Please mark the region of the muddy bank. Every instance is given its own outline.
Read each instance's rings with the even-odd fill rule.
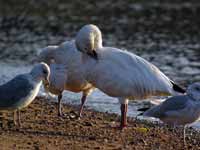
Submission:
[[[64,105],[64,109],[65,117],[61,118],[58,118],[55,103],[43,98],[39,97],[27,108],[22,111],[22,127],[18,128],[13,126],[11,115],[4,116],[1,122],[0,135],[0,146],[4,149],[33,149],[37,150],[42,149],[109,149],[138,149],[177,149],[199,149],[200,143],[200,137],[198,133],[194,132],[189,128],[186,132],[192,134],[186,138],[187,142],[187,146],[183,147],[183,141],[182,128],[177,128],[174,133],[172,129],[165,126],[157,125],[150,123],[138,121],[135,121],[129,117],[129,127],[122,131],[115,128],[118,124],[119,116],[111,114],[97,112],[90,110],[84,110],[83,116],[80,120],[76,118],[77,107],[75,107]]]

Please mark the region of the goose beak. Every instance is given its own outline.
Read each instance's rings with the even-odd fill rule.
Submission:
[[[93,58],[93,59],[98,60],[98,55],[96,51],[97,50],[94,50],[86,52],[87,56],[88,55]],[[78,51],[82,53],[85,53],[85,52],[78,48],[77,49]]]
[[[98,55],[95,50],[90,51],[92,52],[87,52],[88,55],[96,60],[98,60]]]

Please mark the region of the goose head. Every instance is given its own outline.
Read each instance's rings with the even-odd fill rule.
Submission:
[[[191,97],[196,100],[199,100],[200,102],[200,82],[197,82],[192,84],[188,87],[187,92],[187,94]]]
[[[55,60],[54,59],[55,55],[54,57],[54,54],[57,49],[59,47],[55,45],[52,45],[45,47],[41,49],[40,50],[40,54],[39,52],[38,59],[37,58],[38,62],[44,62],[48,64],[49,66],[52,62],[53,64]]]
[[[96,26],[91,24],[87,25],[86,25],[81,28],[78,33],[77,33],[75,42],[76,46],[79,51],[88,55],[95,59],[98,59],[97,49],[101,48],[102,46],[102,37],[100,29]]]

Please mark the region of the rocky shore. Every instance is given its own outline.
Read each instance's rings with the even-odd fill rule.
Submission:
[[[46,149],[51,150],[74,149],[72,150],[85,149],[121,150],[125,149],[136,150],[145,149],[174,150],[193,149],[197,150],[200,146],[200,134],[192,129],[187,129],[188,136],[186,137],[187,145],[184,146],[183,141],[183,129],[180,127],[173,130],[171,128],[164,125],[158,125],[144,121],[134,120],[133,118],[129,118],[129,124],[128,128],[122,131],[116,128],[119,122],[119,116],[114,114],[102,113],[87,109],[86,108],[81,119],[76,118],[77,107],[75,106],[64,105],[64,111],[65,115],[62,119],[57,116],[56,103],[42,97],[38,97],[30,106],[22,111],[22,124],[21,128],[15,127],[13,124],[11,114],[7,114],[1,119],[0,138],[0,146],[3,150],[10,149],[14,149],[27,150],[25,149],[41,150]]]

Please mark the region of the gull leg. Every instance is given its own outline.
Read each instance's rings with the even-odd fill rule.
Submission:
[[[13,114],[13,119],[14,125],[17,125],[16,118],[16,111],[14,111]]]
[[[17,110],[17,118],[18,126],[21,127],[21,121],[20,110]]]
[[[186,144],[186,139],[185,141],[186,133],[186,125],[184,125],[183,132],[184,144],[185,146]]]
[[[4,128],[5,120],[5,114],[6,113],[2,112],[1,113],[0,119],[2,123],[2,128]],[[14,120],[13,119],[13,121],[14,121]]]
[[[83,94],[81,100],[81,105],[79,109],[79,117],[82,117],[82,113],[85,102],[86,102],[87,94],[83,92]]]
[[[173,122],[173,127],[172,132],[175,133],[176,125],[176,121],[174,124]]]
[[[62,93],[58,95],[58,116],[62,116],[62,106],[61,101],[62,97]]]

